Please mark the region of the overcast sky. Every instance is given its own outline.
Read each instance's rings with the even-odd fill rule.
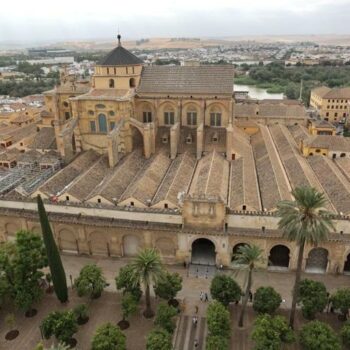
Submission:
[[[217,37],[241,35],[296,34],[350,34],[350,0],[192,0],[60,0],[56,1],[44,0],[4,0],[0,13],[0,41],[18,41],[91,39],[114,38],[118,25],[124,38],[133,38],[187,36]]]

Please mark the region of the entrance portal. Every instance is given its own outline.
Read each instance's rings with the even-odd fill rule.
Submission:
[[[290,252],[289,248],[283,245],[276,245],[271,249],[269,258],[268,263],[269,269],[284,269],[282,270],[288,269],[289,265],[289,256]]]
[[[350,253],[349,255],[348,253],[347,258],[344,264],[344,274],[349,275],[350,275]]]
[[[216,263],[216,258],[215,245],[210,240],[202,238],[195,240],[192,244],[192,249],[191,262],[192,264],[207,265],[215,265]]]
[[[328,252],[326,249],[322,248],[315,248],[310,251],[306,262],[306,266],[305,271],[309,273],[325,273],[327,269],[328,261]]]

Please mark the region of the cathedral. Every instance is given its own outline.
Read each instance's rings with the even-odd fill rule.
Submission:
[[[304,107],[299,101],[285,100],[241,100],[233,93],[234,69],[232,65],[169,66],[146,66],[142,60],[124,48],[119,34],[117,47],[96,65],[94,74],[88,82],[62,73],[60,85],[45,93],[45,112],[42,116],[43,129],[37,134],[52,134],[57,152],[64,166],[59,170],[54,170],[42,182],[38,181],[26,192],[14,189],[0,200],[0,226],[3,240],[9,239],[20,227],[40,232],[34,201],[39,193],[45,201],[59,250],[68,253],[109,256],[119,258],[133,256],[143,247],[156,247],[167,263],[188,263],[210,266],[234,266],[233,255],[241,244],[256,244],[266,252],[263,267],[273,270],[292,270],[296,268],[297,250],[295,244],[283,239],[277,225],[276,206],[280,200],[291,199],[291,189],[303,185],[311,186],[324,193],[328,201],[327,208],[334,216],[335,232],[331,233],[329,241],[318,247],[306,246],[303,267],[305,271],[319,273],[350,273],[350,216],[350,144],[343,138],[335,136],[331,126],[309,121]],[[38,138],[36,149],[47,155],[46,151]]]

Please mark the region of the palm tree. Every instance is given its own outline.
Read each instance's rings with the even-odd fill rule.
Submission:
[[[153,248],[147,248],[140,252],[131,265],[135,273],[138,282],[143,283],[145,291],[146,308],[143,314],[146,318],[150,318],[154,316],[154,313],[151,307],[150,292],[150,287],[152,283],[155,284],[163,275],[164,271],[160,256],[157,251]]]
[[[251,289],[252,283],[252,276],[255,265],[259,262],[263,260],[262,256],[263,250],[255,245],[243,245],[238,248],[237,252],[234,256],[236,264],[237,263],[247,270],[248,274],[245,292],[242,304],[242,308],[239,320],[238,326],[243,328],[244,318],[245,312]]]
[[[292,192],[294,199],[293,201],[282,201],[277,204],[278,214],[281,217],[278,224],[279,229],[282,230],[283,236],[289,240],[295,242],[299,248],[295,281],[293,291],[293,297],[289,324],[293,329],[294,323],[299,284],[301,277],[301,273],[305,244],[311,244],[315,246],[328,239],[328,234],[330,230],[334,228],[329,212],[325,210],[326,199],[324,194],[318,192],[315,188],[303,186],[295,188]]]

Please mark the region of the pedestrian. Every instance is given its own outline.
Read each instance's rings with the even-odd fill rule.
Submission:
[[[193,326],[197,326],[198,321],[198,317],[197,316],[193,316],[192,320],[193,324]]]
[[[195,339],[194,342],[194,347],[196,350],[199,346],[199,343],[197,339]]]
[[[249,292],[249,301],[252,302],[253,300],[253,295],[250,289]]]
[[[195,313],[198,314],[199,308],[196,304],[195,307]]]
[[[204,301],[207,302],[208,302],[208,295],[209,294],[205,293],[205,297]]]
[[[184,268],[186,269],[187,265],[185,260],[183,263]]]
[[[203,301],[204,301],[204,294],[201,290],[200,295],[200,300]]]

